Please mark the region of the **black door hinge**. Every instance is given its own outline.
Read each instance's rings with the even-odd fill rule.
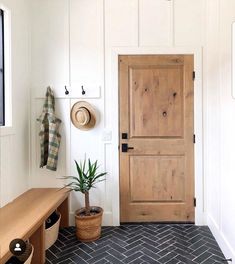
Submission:
[[[193,80],[195,80],[195,71],[193,71],[192,77],[193,75]]]
[[[194,198],[193,203],[194,203],[194,207],[196,207],[196,198]]]
[[[222,261],[227,262],[232,262],[232,258],[228,258],[230,259],[222,259]]]
[[[195,145],[196,141],[196,137],[194,133],[193,138],[193,142]]]

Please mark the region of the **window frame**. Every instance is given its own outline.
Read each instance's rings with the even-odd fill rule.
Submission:
[[[3,84],[1,95],[0,94],[2,101],[2,109],[0,109],[3,113],[3,116],[1,120],[0,121],[0,126],[5,126],[5,32],[4,23],[5,18],[4,9],[3,11],[0,7],[0,17],[1,25],[2,39],[1,43],[2,47],[2,59],[1,57],[2,63],[2,75],[3,73],[2,80],[2,86]]]
[[[4,16],[4,100],[5,120],[5,124],[4,126],[0,126],[0,136],[3,136],[15,134],[15,130],[13,125],[12,110],[12,73],[11,52],[12,48],[11,43],[11,11],[7,7],[0,3],[0,8],[3,12]]]

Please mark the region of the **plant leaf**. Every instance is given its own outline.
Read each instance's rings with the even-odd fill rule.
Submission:
[[[69,188],[70,191],[74,190],[75,191],[79,191],[84,194],[84,193],[89,192],[90,188],[95,188],[95,184],[105,180],[105,178],[101,179],[107,174],[107,172],[99,173],[97,171],[99,167],[98,164],[98,160],[96,160],[93,164],[90,159],[89,157],[87,161],[85,157],[84,162],[80,161],[79,163],[75,160],[76,167],[78,176],[65,176],[60,178],[62,179],[71,181],[62,188]]]

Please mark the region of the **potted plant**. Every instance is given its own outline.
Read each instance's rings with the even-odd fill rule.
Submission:
[[[95,183],[96,184],[106,179],[103,178],[108,172],[98,173],[98,169],[97,160],[93,163],[88,158],[88,164],[85,157],[84,161],[79,163],[75,160],[76,167],[77,171],[77,176],[66,176],[61,178],[69,180],[71,181],[63,187],[69,187],[71,191],[78,191],[84,194],[85,202],[85,207],[82,208],[76,211],[75,215],[76,235],[79,240],[83,242],[89,242],[94,241],[100,238],[101,232],[101,227],[103,211],[102,207],[94,206],[90,206],[89,192],[91,188],[95,187]]]

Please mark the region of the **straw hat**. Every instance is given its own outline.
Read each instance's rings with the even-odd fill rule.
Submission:
[[[96,122],[96,119],[95,112],[92,106],[87,102],[83,101],[79,101],[74,104],[71,110],[71,120],[74,126],[82,130],[88,130],[94,127]]]

